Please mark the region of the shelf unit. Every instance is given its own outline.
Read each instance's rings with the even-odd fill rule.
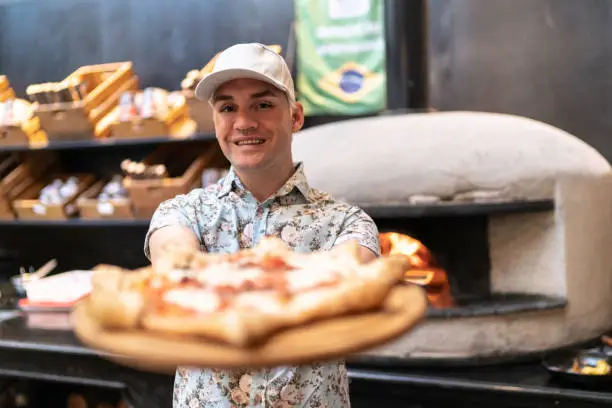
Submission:
[[[58,227],[63,228],[104,227],[139,227],[144,228],[148,227],[150,220],[144,219],[102,219],[98,220],[73,218],[75,219],[59,220],[0,220],[0,228],[7,227],[31,227],[42,228],[46,227],[53,228]]]
[[[210,141],[215,139],[215,135],[211,133],[205,133],[203,134],[195,134],[188,137],[182,138],[167,137],[167,136],[140,138],[111,138],[84,140],[64,141],[57,141],[49,142],[43,145],[35,146],[26,145],[14,146],[4,146],[0,145],[0,152],[10,152],[40,150],[60,150],[83,149],[97,149],[102,148],[125,147],[148,145],[154,145],[172,143],[180,143],[196,141]]]
[[[61,270],[89,268],[100,263],[110,263],[132,268],[143,266],[149,261],[144,257],[143,244],[149,221],[145,219],[126,219],[88,220],[76,218],[65,220],[0,220],[0,276],[12,275],[18,271],[19,266],[39,266],[52,258],[57,258]],[[54,142],[43,147],[15,146],[0,146],[0,152],[17,151],[45,150],[56,151],[61,162],[71,171],[93,173],[99,176],[119,171],[119,162],[125,158],[140,160],[161,144],[176,143],[215,143],[215,134],[198,134],[185,138],[160,137],[148,138],[85,140]],[[417,219],[425,217],[481,217],[519,212],[548,211],[554,209],[554,200],[539,200],[526,202],[472,203],[447,203],[427,205],[398,205],[380,206],[360,205],[364,210],[380,223],[393,223],[400,219]]]
[[[144,255],[143,248],[144,237],[149,224],[149,220],[85,220],[76,218],[65,220],[0,220],[0,277],[6,278],[18,272],[20,266],[37,268],[53,257],[58,260],[57,270],[86,269],[100,263],[110,263],[132,268],[146,265],[148,261]],[[43,146],[0,146],[0,152],[23,152],[43,150],[53,151],[62,165],[68,172],[81,173],[91,173],[99,177],[103,177],[120,172],[120,162],[126,158],[140,161],[160,145],[179,143],[197,144],[206,143],[215,143],[215,135],[211,133],[200,133],[184,138],[176,138],[164,136],[145,138],[115,138],[51,142]]]
[[[515,213],[550,211],[554,209],[554,200],[541,199],[532,201],[515,202],[456,204],[448,204],[416,205],[408,206],[404,205],[388,206],[361,206],[369,215],[378,220],[389,219],[404,219],[428,217],[439,217],[497,215]],[[0,227],[144,227],[148,227],[149,219],[102,219],[98,220],[77,218],[64,220],[0,220]]]

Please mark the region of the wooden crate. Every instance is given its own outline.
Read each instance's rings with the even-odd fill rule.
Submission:
[[[79,217],[83,219],[133,219],[134,215],[132,210],[130,198],[119,200],[110,200],[102,202],[98,201],[96,197],[98,196],[106,184],[110,180],[99,180],[81,194],[77,200],[77,205],[79,209]]]
[[[131,62],[122,62],[85,66],[81,67],[64,79],[67,83],[75,78],[89,82],[91,88],[82,100],[62,103],[37,104],[36,114],[40,120],[42,129],[46,132],[48,140],[75,140],[90,139],[95,137],[95,125],[117,105],[120,95],[126,91],[138,89],[138,79],[134,74]]]
[[[28,220],[46,219],[49,220],[61,220],[70,218],[78,213],[78,208],[76,205],[76,201],[80,194],[92,185],[95,181],[95,176],[88,174],[54,174],[38,180],[22,192],[13,202],[13,207],[19,219]],[[76,193],[61,204],[53,205],[46,205],[37,200],[42,189],[54,179],[59,178],[63,180],[75,175],[79,180],[79,184]]]
[[[19,163],[16,167],[0,180],[0,219],[15,219],[15,214],[12,205],[13,200],[21,194],[45,174],[57,166],[55,157],[52,153],[43,151],[15,154],[10,158],[4,160],[12,160],[16,155],[16,159]]]
[[[3,75],[0,75],[0,103],[6,101],[10,99],[14,99],[15,95],[14,91],[10,85],[10,83],[7,77]]]
[[[10,89],[10,84],[8,78],[4,75],[0,75],[0,94]],[[1,102],[3,100],[1,99],[0,99]]]
[[[201,174],[206,167],[215,166],[219,161],[220,150],[217,144],[210,143],[202,146],[169,145],[160,147],[142,162],[149,164],[165,164],[168,168],[177,167],[182,163],[189,162],[187,168],[179,175],[162,179],[142,180],[137,180],[130,177],[125,177],[123,183],[129,194],[136,217],[140,219],[149,219],[159,204],[180,194],[185,194],[201,185]]]
[[[0,103],[15,98],[15,93],[8,82],[9,81],[5,79],[5,84],[3,89],[2,87],[2,78],[7,78],[5,77],[1,77],[0,75]]]
[[[34,145],[38,139],[46,137],[40,128],[40,119],[34,115],[28,119],[23,121],[23,122],[10,125],[0,126],[0,146],[23,146]],[[14,99],[14,105],[21,105],[20,109],[32,109],[32,104],[28,101],[21,99]]]
[[[188,107],[184,97],[180,97],[174,105],[170,106],[168,112],[165,117],[140,119],[127,122],[120,122],[120,107],[116,105],[96,126],[96,134],[100,137],[131,138],[167,136],[181,138],[187,137],[192,135],[196,132],[197,126],[195,121],[188,116]],[[142,94],[141,90],[134,94]]]
[[[17,145],[21,146],[25,145],[29,145],[31,138],[40,131],[40,123],[37,117],[31,117],[31,118],[18,125],[0,126],[0,145],[6,146],[8,145],[13,146]],[[0,104],[9,100],[13,100],[14,105],[21,105],[20,109],[32,109],[32,105],[28,101],[21,99],[16,99],[14,91],[11,87],[7,77],[0,75]]]
[[[0,91],[0,102],[2,102],[6,101],[10,99],[14,99],[15,98],[15,94],[13,89],[11,88],[9,88],[3,91]]]
[[[197,126],[197,132],[202,133],[213,133],[214,131],[213,113],[212,108],[208,102],[199,100],[195,96],[194,91],[190,90],[185,90],[183,93],[185,97],[188,108],[188,114],[195,122]]]

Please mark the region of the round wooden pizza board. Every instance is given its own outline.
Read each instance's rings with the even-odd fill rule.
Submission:
[[[416,285],[409,284],[395,287],[390,294],[383,308],[371,312],[322,320],[279,332],[263,344],[253,348],[243,349],[195,337],[164,336],[143,331],[110,331],[101,327],[88,315],[87,298],[75,306],[72,316],[74,330],[78,338],[86,345],[102,352],[105,358],[140,370],[167,373],[171,373],[179,366],[218,368],[257,368],[303,364],[340,358],[385,344],[410,331],[425,315],[427,307],[427,298],[424,290]]]

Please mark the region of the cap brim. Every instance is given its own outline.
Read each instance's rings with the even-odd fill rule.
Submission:
[[[266,82],[274,86],[287,94],[288,90],[281,84],[258,72],[246,69],[227,69],[220,71],[211,73],[205,76],[197,85],[195,91],[195,97],[203,101],[207,101],[211,98],[218,87],[227,82],[236,79],[254,79]]]

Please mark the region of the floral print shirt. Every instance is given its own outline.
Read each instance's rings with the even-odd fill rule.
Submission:
[[[232,169],[219,182],[204,189],[196,189],[185,195],[180,195],[161,204],[153,216],[145,241],[145,254],[149,257],[148,238],[155,231],[166,226],[181,225],[192,229],[199,239],[202,249],[209,252],[229,253],[254,246],[264,236],[278,236],[296,251],[305,252],[325,250],[352,239],[380,255],[377,227],[369,216],[357,207],[335,200],[328,195],[309,186],[304,173],[302,164],[298,163],[292,177],[272,196],[263,202],[258,202],[250,192],[246,190]],[[174,408],[266,407],[275,408],[304,407],[350,408],[346,368],[343,361],[331,361],[299,366],[254,370],[206,370],[184,367],[177,369],[174,390]]]

